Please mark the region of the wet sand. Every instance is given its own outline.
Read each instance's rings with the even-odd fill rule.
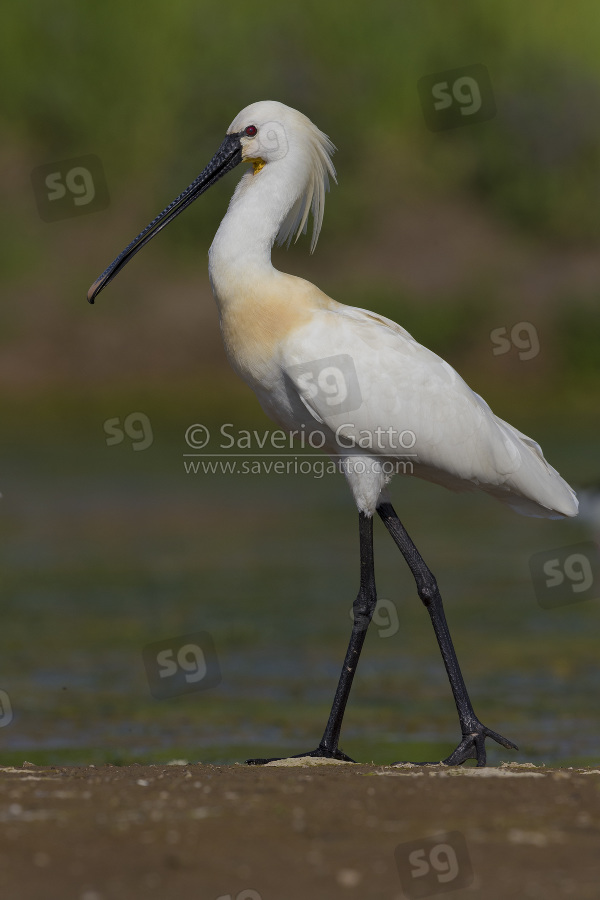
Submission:
[[[26,764],[0,769],[0,863],[2,900],[152,900],[292,900],[352,898],[383,900],[442,895],[471,898],[598,898],[600,887],[600,768],[562,769],[511,763],[497,768],[397,767],[343,764],[254,767],[175,764],[146,766],[41,767]]]

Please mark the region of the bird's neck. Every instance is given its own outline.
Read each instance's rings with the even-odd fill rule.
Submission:
[[[278,274],[271,263],[271,250],[280,226],[295,200],[294,194],[279,173],[267,165],[255,174],[249,172],[241,180],[236,189],[227,212],[215,236],[209,252],[209,275],[214,294],[220,309],[241,299],[252,286],[257,287],[261,282],[270,281]]]

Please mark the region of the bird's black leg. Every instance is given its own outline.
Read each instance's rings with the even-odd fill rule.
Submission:
[[[419,552],[406,531],[390,503],[383,503],[376,509],[381,518],[403,555],[415,579],[419,596],[429,613],[450,683],[457,709],[462,733],[462,739],[457,748],[442,762],[447,765],[460,765],[470,758],[476,759],[478,768],[486,765],[485,738],[489,737],[509,749],[518,749],[515,744],[485,726],[478,720],[470,700],[453,645],[445,615],[441,596],[435,578],[424,562]]]
[[[360,588],[353,606],[354,620],[350,639],[328,721],[321,741],[317,749],[296,755],[300,757],[306,756],[330,758],[344,761],[353,762],[350,758],[337,748],[344,714],[356,669],[368,627],[374,612],[377,600],[375,583],[373,545],[373,518],[359,512],[360,558]],[[247,764],[258,765],[273,761],[277,758],[246,759]]]

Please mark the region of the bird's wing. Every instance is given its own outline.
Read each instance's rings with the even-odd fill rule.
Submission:
[[[471,389],[450,365],[415,340],[405,329],[388,319],[366,310],[336,304],[315,314],[309,323],[291,334],[281,348],[281,360],[286,376],[316,420],[341,437],[340,456],[354,442],[357,452],[370,452],[387,459],[409,457],[414,460],[414,474],[456,490],[480,488],[499,497],[522,512],[545,515],[553,511],[563,515],[576,515],[577,503],[574,493],[544,458],[539,444],[494,415],[487,403]]]

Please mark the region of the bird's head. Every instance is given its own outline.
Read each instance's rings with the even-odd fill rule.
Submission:
[[[289,208],[277,235],[277,242],[287,244],[306,230],[309,213],[312,208],[313,224],[311,251],[315,248],[323,220],[325,193],[329,186],[329,175],[335,180],[335,169],[331,160],[334,146],[328,137],[322,132],[302,113],[278,101],[259,101],[248,106],[237,115],[228,129],[228,135],[239,135],[242,160],[251,163],[253,167],[250,177],[259,176],[261,180],[273,175],[273,185],[277,177],[279,191],[285,191],[290,195]],[[242,191],[250,185],[248,179],[240,183],[238,190]]]
[[[243,161],[251,163],[253,168],[246,178],[265,178],[285,171],[286,189],[289,193],[288,211],[276,236],[279,243],[290,242],[294,234],[297,238],[306,228],[309,213],[312,208],[313,218],[312,251],[316,245],[323,217],[325,192],[328,188],[330,174],[335,180],[335,170],[331,161],[331,155],[335,148],[329,139],[302,113],[277,101],[259,101],[248,106],[238,114],[231,124],[221,145],[204,171],[134,239],[99,277],[88,290],[88,301],[92,304],[98,294],[139,250],[191,203],[224,175]],[[242,179],[237,189],[243,189],[246,179]]]

